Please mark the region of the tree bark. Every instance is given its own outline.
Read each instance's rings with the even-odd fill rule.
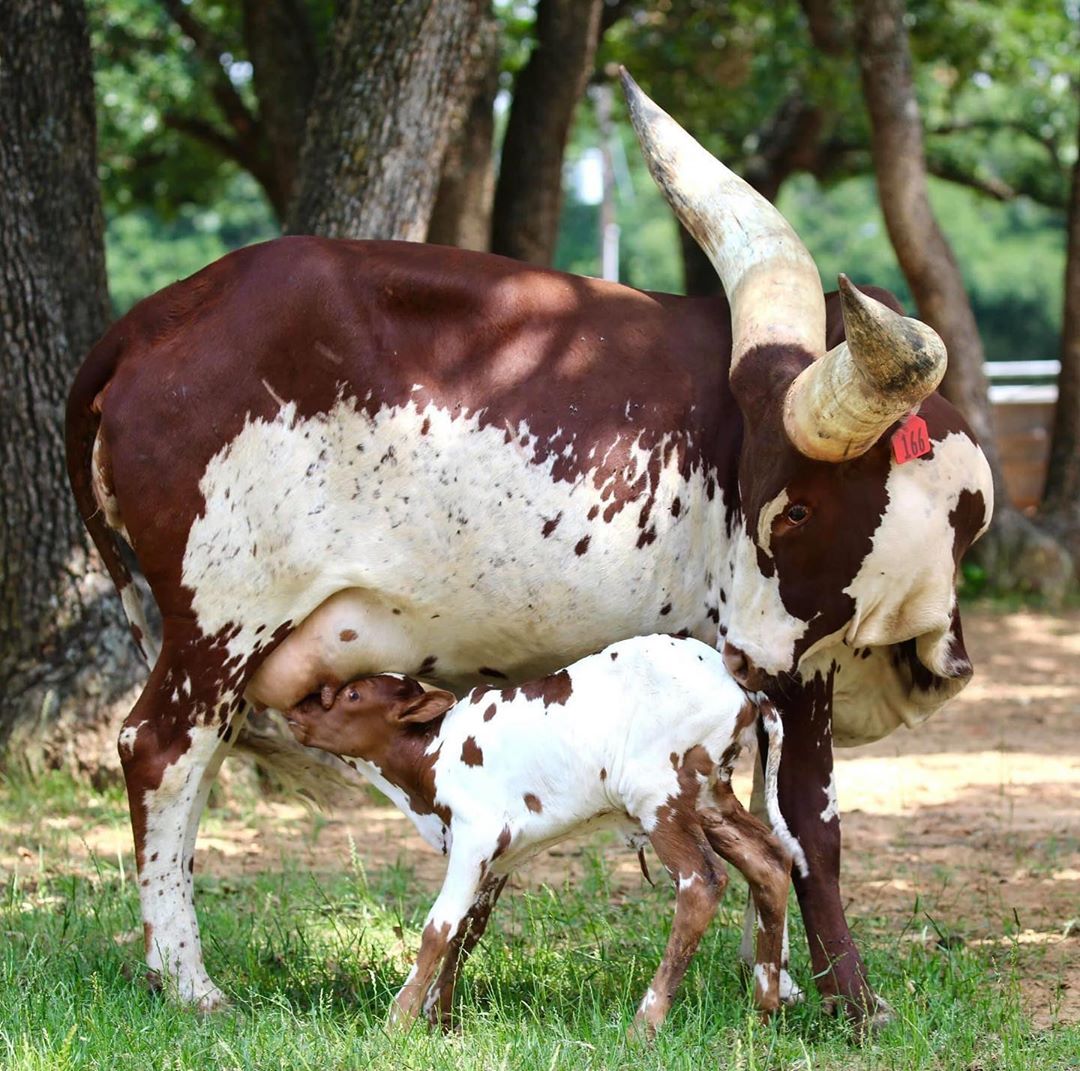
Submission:
[[[318,66],[316,43],[303,0],[243,0],[244,39],[253,70],[253,85],[259,104],[259,126],[268,158],[262,181],[278,219],[284,221],[293,193],[310,101],[314,90]]]
[[[1063,542],[1072,557],[1076,571],[1080,576],[1080,158],[1073,167],[1067,227],[1068,234],[1064,294],[1064,317],[1061,351],[1061,370],[1058,381],[1058,398],[1055,412],[1047,477],[1039,516],[1048,530]]]
[[[375,0],[344,0],[334,23],[330,46],[323,62],[309,116],[296,193],[288,224],[289,231],[339,237],[396,238],[420,241],[425,237],[453,115],[466,86],[470,53],[480,27],[484,6],[481,0],[403,0],[391,6]]]
[[[488,19],[478,36],[472,74],[460,112],[453,118],[451,138],[444,157],[441,175],[427,235],[427,242],[486,252],[490,242],[491,218],[494,190],[494,170],[493,147],[495,129],[494,103],[498,88],[500,68],[500,44],[498,24]]]
[[[540,0],[537,6],[536,27],[537,43],[515,83],[513,101],[503,146],[494,202],[491,251],[538,265],[550,265],[554,257],[562,197],[562,167],[565,147],[574,113],[591,71],[599,34],[602,0]]]
[[[922,319],[934,327],[945,341],[950,361],[941,391],[961,411],[979,439],[992,469],[996,502],[993,527],[981,543],[979,554],[996,586],[1011,590],[1026,590],[1059,599],[1071,576],[1071,563],[1061,547],[1017,512],[1008,499],[994,436],[982,344],[957,262],[930,206],[920,116],[913,82],[911,56],[904,21],[904,0],[859,0],[855,6],[856,40],[863,92],[871,123],[871,148],[880,200],[888,232]]]
[[[0,425],[0,486],[5,504],[0,514],[0,745],[9,757],[37,767],[47,762],[95,768],[101,750],[78,743],[81,731],[92,732],[142,669],[112,586],[96,560],[68,489],[64,458],[63,413],[67,389],[82,356],[105,327],[108,311],[101,211],[96,170],[94,97],[85,13],[81,0],[9,0],[0,7],[0,206]]]

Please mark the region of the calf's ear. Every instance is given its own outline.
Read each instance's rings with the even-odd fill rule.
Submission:
[[[416,723],[429,722],[442,715],[455,704],[456,698],[452,693],[442,690],[432,690],[422,695],[402,701],[396,711],[396,718],[399,722]]]

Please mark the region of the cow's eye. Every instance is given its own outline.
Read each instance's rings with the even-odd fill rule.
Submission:
[[[351,701],[358,701],[359,697],[357,690],[349,690],[347,698]]]
[[[783,515],[786,523],[792,527],[797,527],[805,523],[809,518],[811,514],[810,510],[806,505],[799,503],[793,503],[787,507]]]

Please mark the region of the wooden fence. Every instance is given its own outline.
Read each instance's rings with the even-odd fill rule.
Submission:
[[[986,368],[990,383],[990,393],[997,443],[1002,461],[1006,485],[1015,504],[1022,509],[1033,509],[1041,497],[1048,459],[1051,427],[1057,395],[1057,380],[1061,362],[1054,360],[988,362]]]

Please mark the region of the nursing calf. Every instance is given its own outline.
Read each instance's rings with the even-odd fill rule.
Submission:
[[[587,828],[614,827],[638,848],[648,840],[677,885],[676,913],[665,955],[640,1005],[635,1022],[648,1035],[662,1023],[698,943],[712,919],[727,879],[721,858],[732,862],[748,880],[759,920],[754,970],[756,1004],[767,1016],[778,1008],[789,858],[774,835],[742,807],[730,788],[731,768],[744,743],[754,737],[759,715],[769,738],[765,791],[770,819],[803,870],[806,859],[784,825],[776,800],[782,727],[770,703],[752,701],[726,671],[721,653],[695,640],[656,635],[619,642],[541,680],[508,689],[477,688],[459,702],[446,691],[425,691],[411,678],[384,674],[357,680],[296,705],[286,717],[300,742],[346,756],[384,788],[435,848],[450,856],[443,887],[428,915],[417,961],[395,1001],[391,1021],[406,1025],[425,1012],[432,1023],[448,1024],[456,973],[483,932],[493,904],[514,868],[546,846]]]

